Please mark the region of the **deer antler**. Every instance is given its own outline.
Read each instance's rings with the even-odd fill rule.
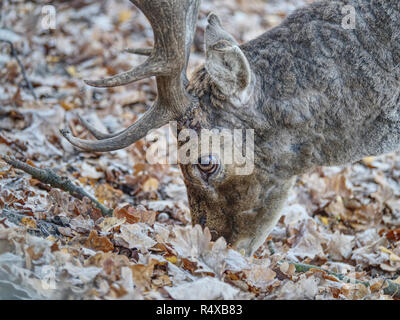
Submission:
[[[86,121],[82,121],[83,125],[100,141],[88,141],[73,137],[68,130],[60,130],[64,137],[73,145],[87,151],[110,151],[124,148],[145,136],[152,129],[157,128],[182,115],[190,104],[190,99],[185,90],[187,82],[186,71],[196,24],[200,0],[129,0],[143,12],[151,24],[154,35],[154,48],[145,51],[151,54],[144,63],[133,69],[106,79],[91,81],[85,81],[88,85],[99,87],[113,87],[128,84],[152,76],[156,76],[158,95],[156,102],[139,120],[121,132],[113,134],[104,134],[92,126]]]

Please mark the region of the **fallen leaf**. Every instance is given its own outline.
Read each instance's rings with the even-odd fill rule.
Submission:
[[[119,20],[118,18],[119,23],[123,23],[131,19],[132,15],[132,12],[127,10],[126,10],[119,12]]]
[[[26,226],[32,229],[36,229],[37,227],[36,221],[33,218],[29,217],[25,217],[21,219],[21,223]]]
[[[102,236],[98,236],[97,232],[94,230],[92,230],[89,235],[85,243],[85,246],[92,249],[96,251],[101,251],[106,252],[114,250],[114,246],[110,240],[106,237]]]
[[[107,217],[101,222],[99,226],[103,232],[108,232],[117,227],[125,223],[126,219],[125,218],[119,219],[115,217]]]
[[[174,255],[164,255],[164,258],[171,263],[176,264],[178,260],[176,256]]]
[[[170,294],[173,299],[182,300],[180,299],[201,300],[211,300],[222,299],[231,300],[236,298],[240,298],[240,291],[236,288],[215,278],[210,277],[206,277],[193,281],[195,282],[186,283],[173,287],[168,287],[164,289]]]
[[[115,240],[122,239],[121,245],[127,246],[129,248],[136,248],[142,252],[146,252],[152,247],[157,243],[152,239],[152,238],[148,236],[149,227],[142,223],[138,223],[134,224],[127,224],[121,225],[120,230],[120,234],[115,235],[114,238]]]
[[[159,185],[159,183],[157,179],[153,178],[149,178],[144,182],[143,187],[142,186],[143,191],[148,192],[152,192],[157,190]]]
[[[399,241],[400,239],[400,228],[396,228],[398,229],[391,230],[387,232],[386,233],[385,235],[387,239],[391,240],[392,241]]]

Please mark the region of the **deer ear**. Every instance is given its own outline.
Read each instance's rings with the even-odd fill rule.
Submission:
[[[228,96],[231,95],[239,95],[246,90],[250,83],[251,75],[250,67],[247,59],[240,48],[238,44],[233,37],[222,28],[220,20],[215,14],[211,13],[208,17],[208,25],[205,33],[206,55],[206,62],[205,67],[212,80],[218,87],[222,93]]]

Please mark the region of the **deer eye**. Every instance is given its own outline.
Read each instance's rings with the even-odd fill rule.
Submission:
[[[204,156],[199,158],[198,161],[197,167],[203,172],[207,174],[211,174],[215,173],[218,169],[219,167],[219,163],[218,159],[215,156],[211,155],[207,155],[209,156]]]

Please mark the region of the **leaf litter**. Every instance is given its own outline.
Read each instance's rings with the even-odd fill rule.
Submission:
[[[77,200],[64,191],[53,189],[0,161],[0,298],[27,299],[394,299],[384,292],[386,278],[399,285],[400,259],[400,160],[397,154],[366,158],[359,162],[345,167],[319,168],[299,178],[287,202],[281,219],[263,246],[249,259],[228,245],[222,238],[212,243],[209,230],[190,226],[190,216],[183,180],[176,166],[147,164],[144,154],[150,144],[141,140],[126,149],[104,154],[78,152],[58,134],[58,129],[68,125],[77,137],[90,138],[76,117],[81,112],[103,130],[116,131],[135,121],[156,96],[155,83],[149,79],[127,86],[104,90],[83,86],[82,78],[98,78],[124,70],[143,61],[143,57],[131,55],[123,50],[129,47],[152,46],[152,32],[144,16],[125,0],[61,3],[56,5],[58,27],[54,30],[43,30],[40,25],[41,5],[37,2],[7,2],[3,4],[0,37],[12,41],[39,98],[35,102],[7,45],[0,44],[0,154],[11,154],[30,165],[40,168],[50,168],[76,182],[105,205],[114,209],[112,217],[103,217],[87,198]],[[308,2],[299,0],[271,1],[217,1],[203,0],[189,68],[193,71],[203,60],[203,37],[207,14],[212,10],[220,15],[226,27],[240,42],[247,41],[279,23],[293,9]],[[298,273],[294,263],[317,266]],[[349,283],[334,274],[340,274],[354,280]]]

